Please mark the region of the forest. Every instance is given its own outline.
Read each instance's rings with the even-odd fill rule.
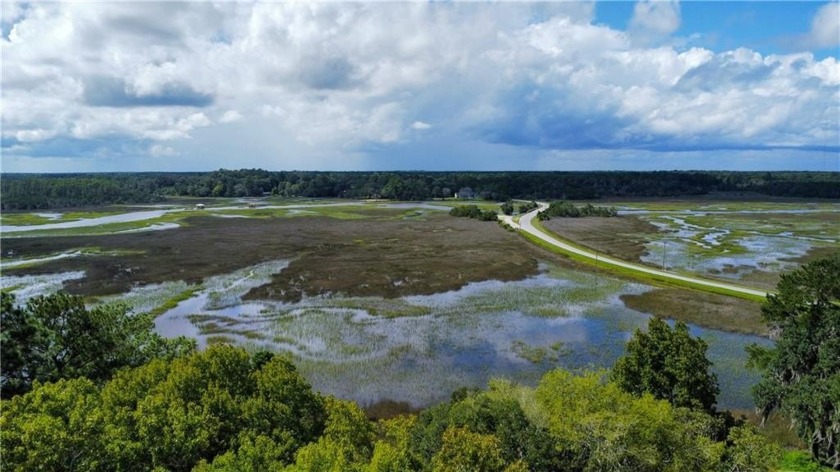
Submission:
[[[161,201],[168,197],[260,197],[265,196],[331,198],[375,198],[399,200],[421,200],[456,196],[501,201],[509,199],[560,199],[575,200],[614,197],[674,197],[707,194],[713,192],[742,192],[784,197],[821,198],[840,198],[840,172],[722,172],[676,171],[635,172],[623,171],[601,172],[344,172],[270,171],[258,169],[220,170],[211,172],[193,173],[18,174],[3,174],[0,184],[3,210],[29,210],[113,204],[137,204]]]
[[[715,407],[719,386],[706,356],[707,342],[690,335],[687,325],[651,318],[647,330],[637,330],[627,344],[626,351],[610,371],[548,371],[534,388],[496,379],[483,390],[458,389],[449,400],[417,413],[379,420],[368,419],[359,405],[315,392],[288,357],[221,344],[199,352],[187,339],[164,340],[150,331],[150,318],[127,320],[124,305],[88,309],[79,298],[62,294],[37,297],[19,306],[12,295],[2,293],[4,368],[0,421],[0,441],[4,470],[319,471],[579,471],[610,470],[657,471],[738,471],[821,470],[803,451],[785,451],[749,423]],[[763,318],[778,335],[775,348],[750,348],[751,365],[765,374],[753,393],[766,416],[777,409],[795,420],[795,429],[815,461],[840,469],[837,406],[840,402],[840,359],[838,353],[840,256],[816,261],[782,277],[778,290],[762,307]]]

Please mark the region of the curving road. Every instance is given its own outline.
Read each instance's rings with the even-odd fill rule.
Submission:
[[[521,216],[518,225],[511,216],[500,215],[500,219],[515,229],[526,232],[535,237],[565,252],[591,259],[599,264],[616,266],[678,282],[690,283],[700,288],[704,287],[722,289],[737,293],[751,296],[766,297],[769,292],[728,283],[709,280],[690,276],[682,275],[611,257],[604,254],[587,249],[571,245],[536,228],[532,223],[533,218],[541,211],[549,206],[541,202],[538,209]]]

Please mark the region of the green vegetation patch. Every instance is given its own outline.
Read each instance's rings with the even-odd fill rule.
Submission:
[[[667,319],[672,319],[694,324],[708,328],[732,332],[765,336],[769,333],[761,317],[760,304],[752,301],[692,290],[666,288],[648,291],[638,294],[621,294],[621,301],[629,308]]]
[[[521,358],[535,364],[548,363],[555,363],[559,361],[561,357],[568,355],[572,352],[562,341],[555,342],[549,346],[536,346],[530,345],[526,342],[521,340],[514,340],[511,344],[511,351]]]
[[[5,237],[16,238],[57,237],[97,235],[106,235],[147,230],[151,231],[160,228],[168,228],[175,224],[182,226],[190,224],[185,220],[191,216],[203,214],[197,211],[180,211],[167,213],[159,217],[137,221],[110,223],[93,226],[36,230],[11,233]]]
[[[680,286],[707,292],[731,296],[754,301],[762,301],[763,297],[735,291],[724,288],[708,286],[666,277],[616,265],[604,260],[599,261],[564,250],[524,231],[518,233],[535,244],[557,254],[560,254],[572,260],[594,266],[600,265],[616,275],[627,277],[655,285]],[[533,221],[534,226],[539,230],[556,238],[560,236],[549,232],[537,221]],[[584,249],[588,249],[567,240],[563,240],[568,244]]]
[[[374,316],[386,317],[391,318],[397,317],[418,316],[424,316],[431,313],[431,307],[413,304],[402,298],[391,299],[387,299],[375,297],[353,297],[349,298],[341,297],[331,297],[326,299],[322,302],[323,306],[356,310],[362,310]]]
[[[807,452],[800,450],[796,450],[794,451],[787,451],[783,454],[781,462],[778,465],[778,472],[832,472],[831,468],[824,466],[822,466],[813,460]]]

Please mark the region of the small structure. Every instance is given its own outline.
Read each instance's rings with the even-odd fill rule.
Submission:
[[[455,193],[455,198],[458,199],[471,199],[475,197],[473,190],[469,187],[464,187],[459,190],[459,191]]]
[[[195,209],[198,210],[203,210],[205,209],[205,205],[201,203],[197,204],[196,203]]]

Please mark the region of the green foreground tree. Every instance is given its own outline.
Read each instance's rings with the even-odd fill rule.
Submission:
[[[324,398],[313,391],[288,360],[272,356],[251,356],[243,350],[229,346],[213,346],[202,352],[168,361],[156,359],[138,368],[121,370],[101,387],[84,378],[42,384],[36,381],[31,392],[3,401],[0,417],[0,449],[3,455],[3,470],[16,471],[43,470],[58,471],[143,471],[154,470],[189,471],[198,466],[200,470],[252,471],[277,470],[293,462],[297,451],[320,437],[332,423],[342,433],[343,418],[350,416],[350,422],[359,422],[361,431],[371,427],[365,418],[338,405],[339,419],[328,424]],[[352,447],[361,435],[352,429],[346,436]]]
[[[152,319],[145,315],[129,315],[126,305],[111,305],[88,309],[81,298],[61,293],[33,298],[24,306],[17,306],[13,295],[3,292],[0,299],[0,343],[3,353],[2,376],[0,382],[0,392],[4,399],[29,391],[35,381],[46,382],[83,377],[95,381],[107,380],[118,368],[139,366],[155,358],[169,359],[183,355],[193,350],[196,343],[185,338],[165,339],[154,332]]]
[[[482,471],[596,471],[680,472],[769,471],[778,464],[778,449],[747,426],[731,429],[727,438],[717,438],[717,418],[702,411],[675,407],[648,394],[636,396],[624,391],[600,372],[576,375],[558,369],[545,375],[536,389],[496,379],[487,391],[470,391],[416,415],[372,423],[355,403],[320,396],[298,373],[288,359],[264,353],[251,355],[241,348],[219,345],[169,361],[156,359],[140,367],[120,370],[101,386],[85,377],[48,383],[35,382],[31,391],[0,403],[0,446],[4,471],[145,471],[149,470],[243,472],[273,470],[289,472]]]
[[[719,392],[716,375],[711,370],[712,363],[706,358],[707,344],[702,339],[691,337],[688,328],[683,322],[676,322],[673,329],[661,319],[654,317],[650,319],[647,332],[637,330],[627,345],[627,354],[617,361],[611,373],[612,380],[626,391],[639,396],[648,392],[655,398],[669,401],[673,406],[700,409],[712,412]]]
[[[779,409],[791,418],[800,437],[809,445],[812,456],[817,460],[836,469],[840,469],[840,449],[837,444],[840,439],[840,254],[833,257],[813,262],[787,275],[782,275],[777,294],[769,296],[762,309],[762,314],[776,339],[775,349],[767,349],[754,345],[748,348],[751,363],[764,371],[763,379],[754,387],[753,394],[757,407],[762,410],[765,418],[774,410]]]

